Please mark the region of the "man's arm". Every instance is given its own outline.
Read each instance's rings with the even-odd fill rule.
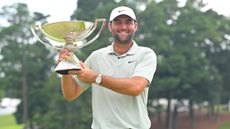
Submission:
[[[102,79],[100,85],[107,88],[119,93],[127,95],[136,96],[140,95],[145,88],[146,87],[148,86],[149,82],[148,80],[142,77],[137,76],[129,78],[116,78],[104,75],[102,75]],[[83,82],[88,83],[90,84],[95,83],[96,77],[98,73],[95,72],[88,68],[85,64],[81,62],[80,64],[82,68],[83,69],[79,70],[75,71],[76,70],[70,71],[70,74],[74,74],[78,76],[79,79]]]
[[[102,86],[117,92],[120,93],[133,96],[137,96],[141,94],[148,85],[149,84],[148,80],[142,77],[137,76],[129,78],[115,78],[104,75],[102,75],[102,80],[100,85],[102,85]]]
[[[76,83],[76,80],[71,76],[73,75],[62,75],[61,80],[61,86],[64,98],[68,100],[73,100],[79,97],[82,92],[84,92],[84,89]]]
[[[78,85],[76,81],[72,75],[70,74],[66,74],[68,75],[62,75],[61,80],[61,87],[63,95],[66,100],[73,100],[80,96],[80,95],[85,89]],[[70,54],[73,54],[67,49],[61,49],[59,54],[58,57],[58,62],[62,62],[61,61],[69,58]]]

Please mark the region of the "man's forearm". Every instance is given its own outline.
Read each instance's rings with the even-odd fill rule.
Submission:
[[[64,98],[68,100],[72,100],[78,97],[83,91],[83,89],[79,86],[78,85],[75,80],[71,75],[63,75],[61,78],[61,85]]]
[[[112,90],[119,93],[134,96],[138,96],[145,88],[148,84],[148,81],[144,78],[140,77],[124,78],[115,78],[103,75],[102,74],[102,79],[101,84],[102,86]]]

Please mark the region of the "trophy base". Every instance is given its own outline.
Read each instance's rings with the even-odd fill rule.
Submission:
[[[75,70],[81,70],[79,69],[68,69],[64,70],[60,70],[54,71],[60,74],[66,75],[70,72],[68,71]]]
[[[80,70],[81,68],[79,64],[75,64],[64,60],[59,63],[58,64],[55,69],[54,71],[60,74],[69,74],[69,71],[74,70]]]

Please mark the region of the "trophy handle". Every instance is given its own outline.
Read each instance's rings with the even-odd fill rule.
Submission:
[[[105,28],[106,23],[106,19],[102,18],[98,19],[96,19],[95,22],[92,27],[93,30],[96,29],[96,28],[100,21],[101,22],[102,22],[101,28],[100,29],[97,33],[93,38],[82,45],[77,48],[82,48],[90,44],[98,38],[103,30],[104,26]]]
[[[33,34],[37,39],[39,41],[47,47],[50,48],[58,50],[62,49],[58,47],[56,47],[52,45],[48,42],[43,42],[45,41],[41,40],[39,36],[38,37],[35,30],[40,29],[42,28],[40,24],[36,25],[33,25],[30,27],[31,31]]]

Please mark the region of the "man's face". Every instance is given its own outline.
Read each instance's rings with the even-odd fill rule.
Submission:
[[[113,21],[109,23],[109,29],[113,36],[115,41],[116,42],[124,44],[129,43],[133,40],[134,35],[137,29],[137,24],[133,19],[128,16],[124,15],[122,15],[117,17],[113,20]]]

